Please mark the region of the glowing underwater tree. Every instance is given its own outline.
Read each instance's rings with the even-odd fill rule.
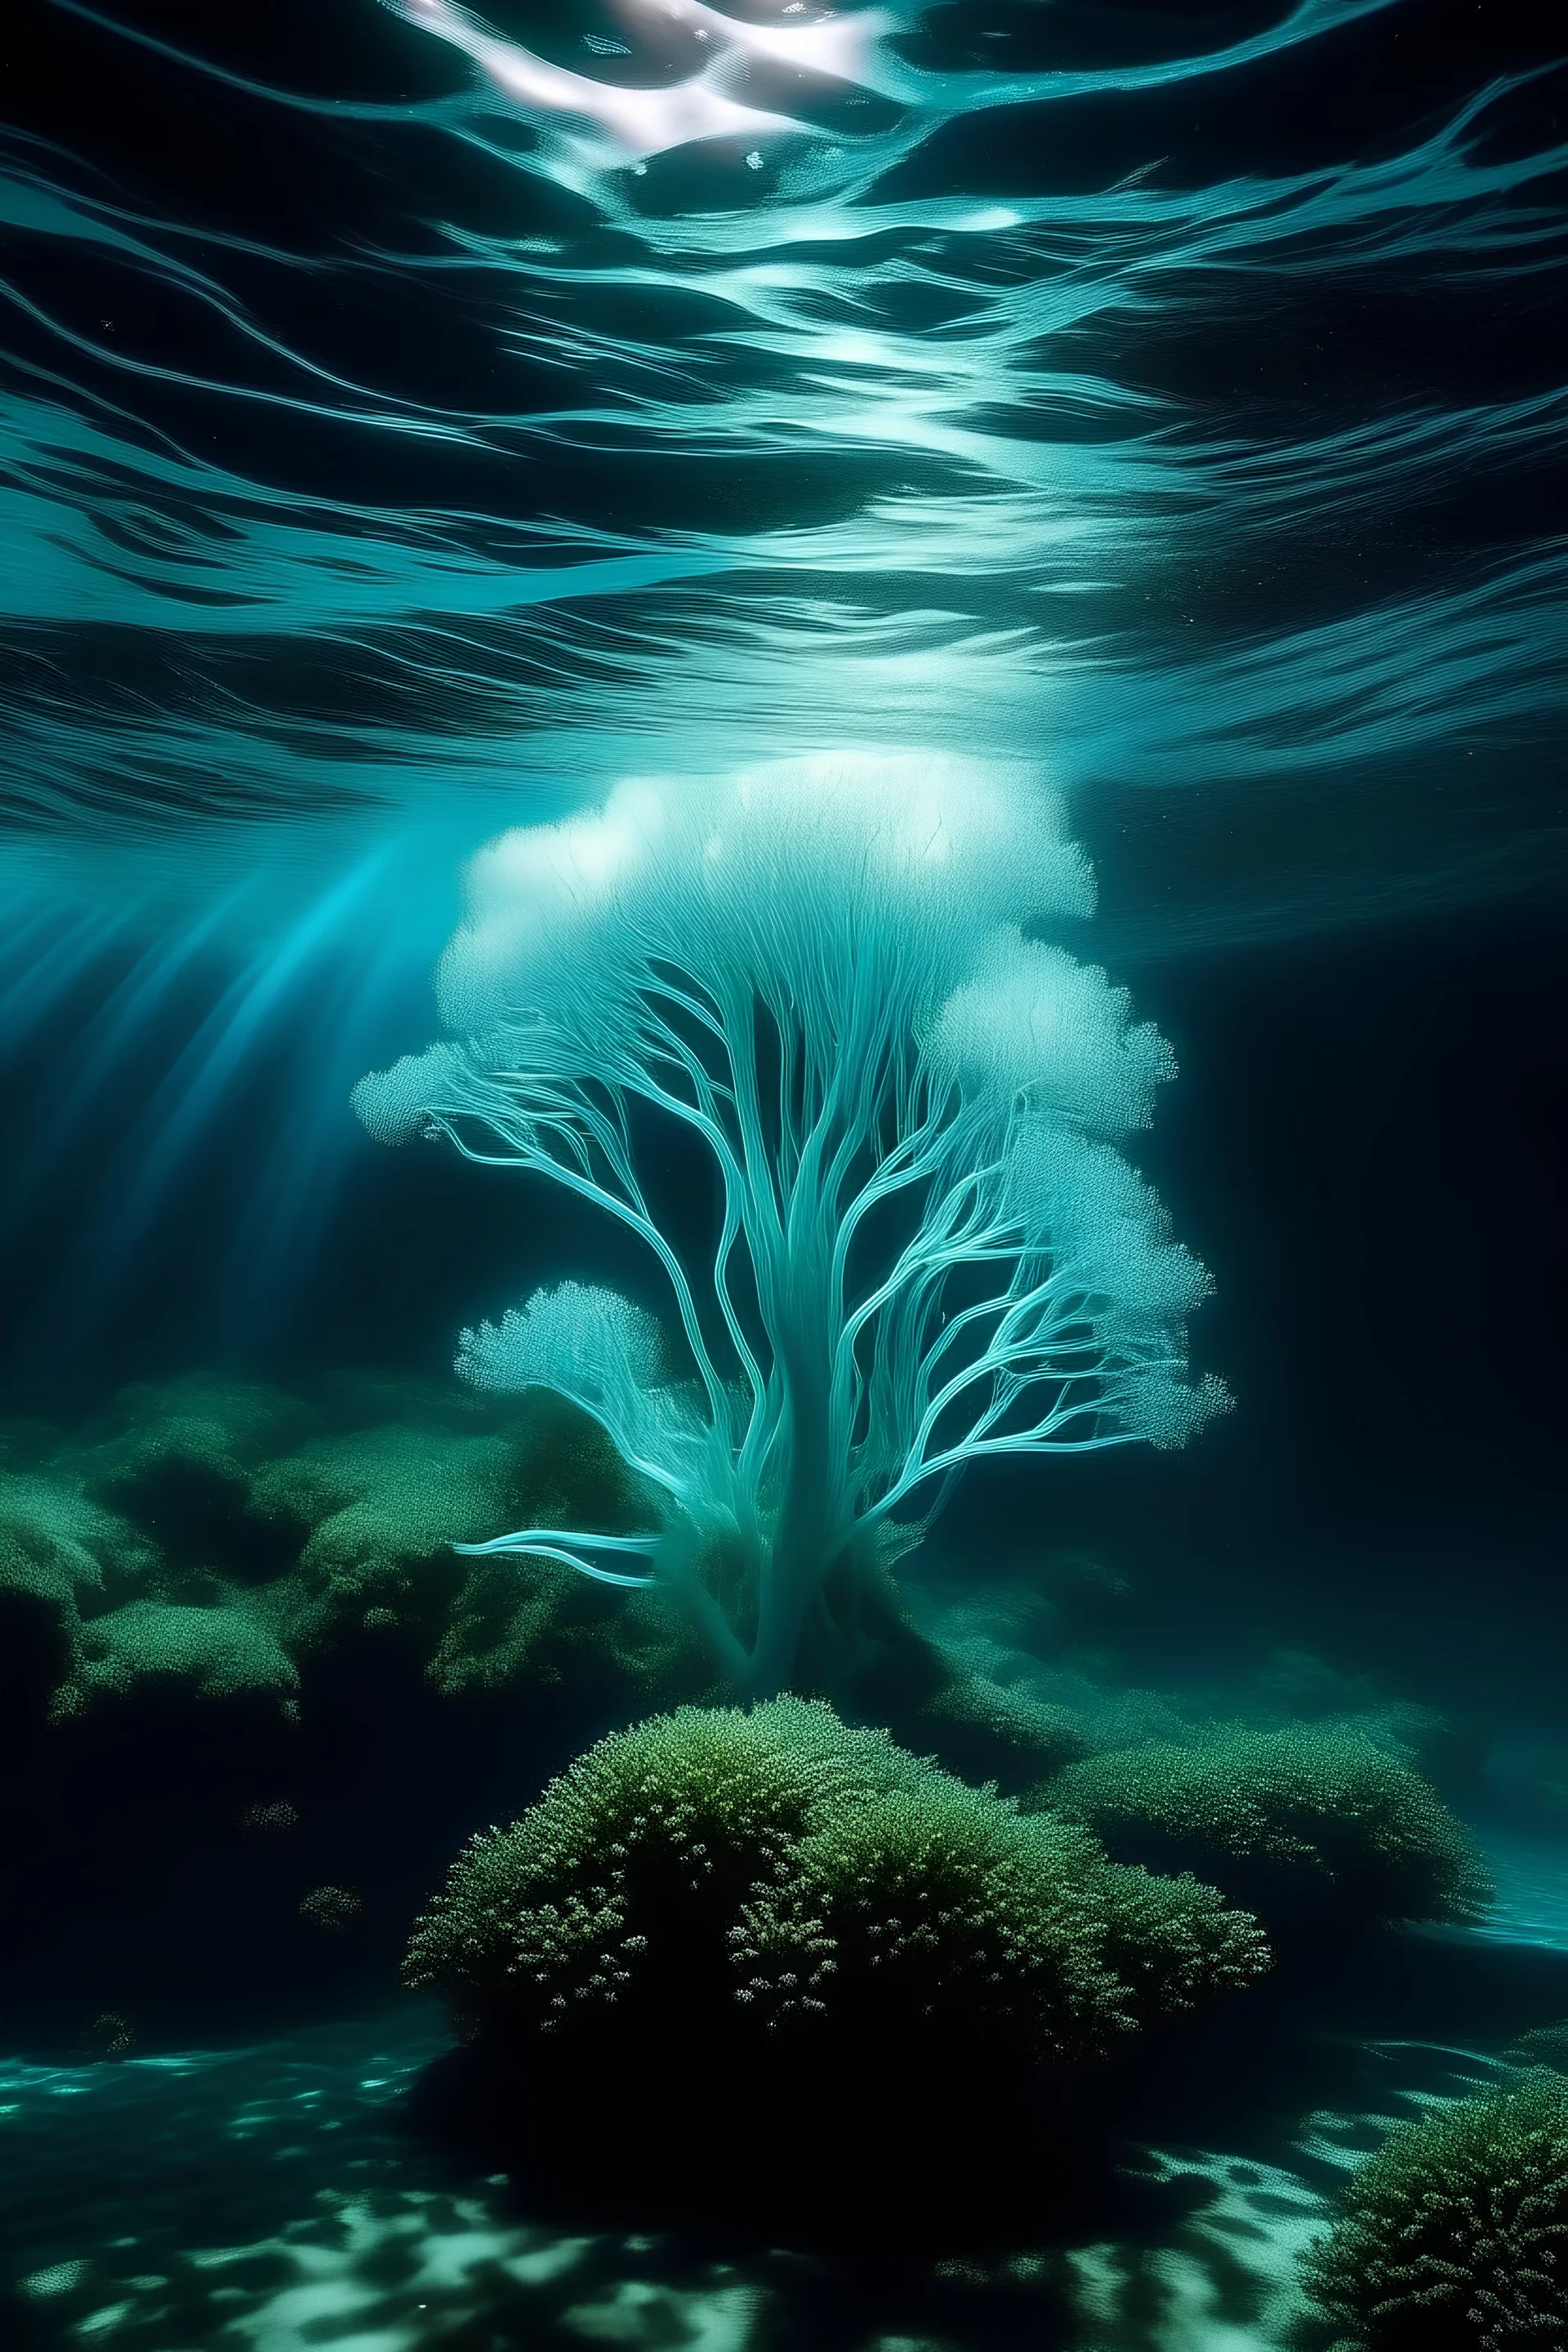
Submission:
[[[466,1549],[543,1555],[613,1582],[664,1584],[694,1612],[735,1684],[771,1694],[795,1673],[805,1642],[818,1678],[853,1656],[860,1604],[879,1565],[918,1541],[965,1463],[1008,1454],[1083,1452],[1139,1439],[1179,1446],[1226,1401],[1220,1383],[1188,1381],[1184,1322],[1208,1284],[1112,1139],[1148,1121],[1152,1093],[1174,1065],[1154,1028],[1131,1022],[1127,992],[1027,929],[1090,911],[1089,869],[1038,782],[964,761],[859,758],[790,762],[717,782],[626,782],[595,814],[507,833],[472,864],[467,913],[437,972],[440,1012],[456,1038],[360,1082],[354,1107],[378,1139],[443,1136],[471,1160],[539,1172],[602,1207],[640,1236],[664,1272],[682,1336],[617,1293],[567,1281],[462,1337],[457,1369],[483,1390],[553,1389],[594,1417],[658,1499],[661,1525],[644,1538],[530,1528]],[[700,1145],[717,1174],[715,1207],[699,1246],[647,1191],[666,1121]]]

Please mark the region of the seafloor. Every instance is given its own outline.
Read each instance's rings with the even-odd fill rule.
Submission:
[[[1293,2284],[1297,2256],[1321,2227],[1335,2185],[1394,2120],[1499,2081],[1521,2038],[1568,2014],[1568,1878],[1559,1849],[1521,1843],[1489,1854],[1501,1897],[1484,1929],[1408,1931],[1385,1944],[1384,1963],[1339,1992],[1335,2021],[1309,2023],[1277,2009],[1254,2043],[1195,2045],[1178,2082],[1148,2086],[1152,2114],[1168,2099],[1195,2135],[1126,2142],[1073,2214],[1043,2193],[1037,2230],[1010,2243],[959,2242],[868,2257],[684,2231],[636,2231],[542,2210],[506,2175],[485,2175],[414,2129],[414,2086],[447,2042],[438,2013],[411,1999],[363,2021],[329,2025],[249,2045],[63,2066],[9,2062],[0,2073],[0,2253],[4,2342],[25,2352],[100,2344],[120,2352],[289,2352],[612,2345],[679,2352],[821,2347],[821,2352],[1265,2352],[1313,2341]],[[767,2129],[742,2098],[712,2125],[728,2166],[744,2168],[747,2135]],[[866,2119],[868,2192],[879,2163],[875,2117]],[[1490,2028],[1484,2048],[1456,2032],[1479,2018]]]

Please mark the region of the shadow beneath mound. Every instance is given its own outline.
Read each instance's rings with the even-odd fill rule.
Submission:
[[[706,2241],[890,2260],[980,2256],[1011,2248],[1152,2243],[1180,2223],[1184,2199],[1202,2203],[1212,2184],[1176,2164],[1152,2177],[1147,2152],[1221,2148],[1273,2164],[1321,2109],[1377,2115],[1390,2098],[1389,2052],[1426,2045],[1447,2095],[1460,2088],[1442,2053],[1502,2051],[1521,2032],[1568,2015],[1568,1954],[1500,1945],[1466,1935],[1384,1930],[1342,1944],[1297,1944],[1249,1995],[1154,2027],[1109,2061],[1065,2076],[910,2051],[903,2063],[842,2051],[827,2065],[673,2032],[655,2053],[631,2047],[527,2057],[479,2043],[445,2053],[416,2079],[404,2113],[410,2130],[470,2164],[507,2176],[520,2203],[565,2227],[696,2232]]]
[[[1568,2017],[1568,1952],[1500,1941],[1468,1929],[1364,1927],[1355,1935],[1301,1936],[1279,1946],[1274,1969],[1242,1998],[1190,2021],[1179,2021],[1118,2056],[1107,2072],[1102,2104],[1120,2129],[1142,2140],[1199,2139],[1239,2148],[1261,2140],[1277,2147],[1282,2124],[1328,2106],[1376,2108],[1377,2053],[1394,2043],[1501,2057],[1521,2035]]]
[[[1156,2222],[1150,2186],[1118,2172],[1115,2149],[1093,2126],[1094,2084],[1044,2084],[1024,2074],[940,2067],[913,2057],[907,2065],[765,2063],[753,2050],[718,2057],[532,2063],[476,2044],[444,2053],[416,2081],[405,2113],[413,2132],[508,2178],[520,2203],[563,2226],[683,2232],[738,2244],[909,2261],[1110,2234],[1135,2237]]]

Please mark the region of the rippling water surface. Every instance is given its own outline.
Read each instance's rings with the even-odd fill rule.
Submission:
[[[627,0],[477,13],[433,0],[208,14],[171,0],[27,0],[7,70],[0,201],[5,311],[0,514],[6,1029],[15,1039],[95,971],[87,1069],[152,1034],[204,959],[224,968],[158,1038],[166,1097],[138,1185],[268,1039],[312,1024],[321,1099],[335,1102],[449,926],[456,865],[500,822],[572,807],[632,770],[686,773],[822,747],[1022,752],[1065,790],[1101,874],[1095,950],[1119,967],[1553,889],[1562,878],[1562,466],[1563,82],[1552,28],[1528,9],[1355,0],[1148,9],[959,0],[925,9]],[[279,1181],[313,1190],[304,1143]]]

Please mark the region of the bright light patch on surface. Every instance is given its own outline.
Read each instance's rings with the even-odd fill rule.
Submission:
[[[699,73],[667,89],[626,89],[552,64],[490,31],[477,16],[447,0],[383,0],[395,13],[469,55],[495,91],[531,119],[559,118],[596,128],[598,138],[573,132],[567,145],[575,161],[596,170],[635,163],[697,141],[799,131],[793,118],[749,106],[731,96],[724,84],[734,62],[754,58],[779,61],[816,74],[855,81],[866,76],[875,57],[878,37],[891,20],[871,12],[809,26],[775,29],[727,17],[694,0],[658,0],[657,9],[621,0],[629,25],[654,14],[713,45],[712,60]]]

